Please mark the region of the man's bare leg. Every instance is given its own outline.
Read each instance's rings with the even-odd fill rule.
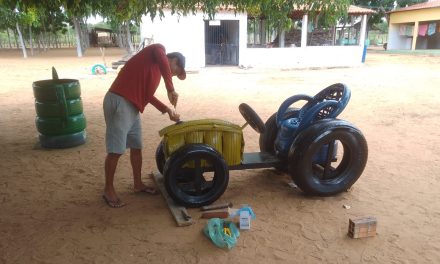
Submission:
[[[105,161],[105,183],[104,194],[108,200],[113,201],[118,201],[119,199],[114,188],[113,181],[114,183],[114,177],[119,158],[120,158],[121,154],[112,153],[108,153],[106,158]]]
[[[133,172],[134,188],[135,191],[139,191],[141,190],[145,187],[142,182],[141,178],[142,160],[142,154],[141,149],[132,149],[134,148],[130,149],[130,159],[132,167]]]
[[[146,186],[142,181],[141,177],[142,161],[142,153],[141,149],[132,149],[134,148],[130,149],[130,159],[133,171],[134,189],[135,192],[139,192],[154,193],[156,192],[155,188],[153,187]]]

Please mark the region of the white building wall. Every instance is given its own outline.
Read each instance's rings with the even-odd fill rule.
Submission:
[[[154,43],[160,43],[164,45],[167,52],[172,52],[177,51],[182,53],[186,58],[186,66],[187,70],[196,70],[205,66],[205,20],[209,20],[208,16],[200,12],[195,15],[183,16],[171,15],[171,11],[165,11],[163,19],[157,18],[152,22],[149,16],[144,16],[140,27],[141,33],[141,38],[153,38]],[[215,20],[239,20],[239,45],[239,49],[240,55],[238,64],[242,64],[242,58],[241,53],[246,49],[247,37],[247,15],[242,13],[235,15],[234,12],[223,12],[215,15]]]
[[[349,46],[311,46],[292,48],[247,48],[247,14],[239,14],[236,15],[232,12],[223,12],[215,15],[215,20],[239,20],[239,65],[266,68],[298,68],[321,67],[349,67],[362,65],[362,61],[363,45]],[[141,30],[141,38],[149,38],[153,37],[155,43],[160,43],[164,45],[168,52],[178,51],[185,55],[187,63],[187,70],[197,70],[205,66],[205,35],[204,22],[208,17],[199,12],[195,15],[183,16],[179,17],[176,15],[172,16],[170,11],[165,11],[165,17],[161,19],[157,18],[152,22],[148,16],[142,17]]]
[[[387,50],[397,50],[399,49],[404,50],[411,50],[412,41],[412,37],[402,36],[400,34],[400,25],[402,24],[391,24],[389,27]]]
[[[247,59],[245,66],[250,66],[264,68],[298,68],[321,67],[345,67],[362,65],[362,60],[363,46],[309,46],[302,48],[251,48],[247,49]]]

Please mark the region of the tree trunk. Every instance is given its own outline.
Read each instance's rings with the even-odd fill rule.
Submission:
[[[280,48],[284,48],[285,46],[285,31],[284,29],[280,27],[279,32],[280,32],[279,35],[279,46]]]
[[[18,49],[19,47],[17,37],[16,29],[12,31],[14,32],[15,47],[16,48]]]
[[[56,46],[57,48],[61,48],[61,40],[60,42],[59,38],[57,34],[55,34],[55,40]]]
[[[260,20],[260,25],[261,39],[261,43],[262,45],[266,45],[267,41],[266,40],[267,36],[266,38],[266,29],[265,20],[263,19]]]
[[[46,37],[47,35],[47,39],[48,49],[52,48],[51,47],[52,41],[51,35],[51,32],[49,32],[51,31],[47,32]]]
[[[70,43],[71,45],[70,40],[70,25],[68,25],[67,28],[67,38],[68,42],[67,40],[67,46],[70,47],[71,46]]]
[[[127,49],[129,53],[129,54],[133,54],[134,51],[133,46],[131,39],[131,36],[129,28],[129,24],[128,21],[125,25],[126,35],[127,45]]]
[[[117,44],[119,48],[123,48],[124,47],[122,39],[122,32],[121,25],[118,26],[118,31],[116,35],[117,40]]]
[[[8,41],[9,43],[9,48],[12,49],[12,46],[10,38],[9,28],[7,28]]]
[[[28,58],[26,48],[20,28],[18,22],[16,24],[17,31],[19,35],[20,42],[22,46],[22,49],[24,58]]]
[[[80,28],[80,24],[78,18],[74,17],[73,19],[75,31],[76,37],[77,49],[77,53],[78,57],[82,57],[83,56],[83,52],[82,47],[80,33],[81,35]]]
[[[36,38],[38,50],[38,53],[41,53],[41,49],[40,45],[41,39],[41,32]]]
[[[32,30],[30,25],[29,28],[29,40],[31,52],[31,56],[34,56],[33,42],[32,35]]]
[[[46,28],[43,23],[42,41],[43,46],[43,50],[45,53],[48,49],[47,36],[47,34]]]

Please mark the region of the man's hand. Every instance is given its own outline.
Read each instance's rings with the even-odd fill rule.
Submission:
[[[176,113],[177,112],[170,108],[167,108],[167,112],[169,116],[170,120],[177,122],[180,121],[180,115]]]
[[[171,104],[175,107],[177,104],[178,98],[179,96],[177,92],[173,91],[172,92],[168,92],[168,94],[167,92],[168,98]]]

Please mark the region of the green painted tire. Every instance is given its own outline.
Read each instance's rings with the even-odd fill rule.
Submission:
[[[37,129],[41,134],[49,136],[53,136],[71,134],[79,132],[86,128],[86,120],[84,114],[80,114],[78,115],[68,116],[65,122],[63,118],[54,117],[48,118],[36,117],[36,123]]]
[[[86,141],[87,135],[85,130],[80,132],[71,134],[56,136],[48,136],[40,134],[39,137],[40,143],[42,147],[47,148],[55,148],[57,149],[74,147],[80,145],[84,144]]]
[[[47,102],[43,103],[36,100],[35,105],[37,116],[44,118],[51,117],[64,117],[64,106],[59,104],[58,102]],[[67,100],[66,99],[67,107],[67,114],[70,115],[77,115],[83,113],[83,106],[81,98],[77,98],[79,99]]]
[[[40,102],[53,101],[58,101],[57,94],[57,89],[62,88],[64,91],[65,97],[67,100],[80,98],[81,92],[79,81],[74,79],[59,79],[57,80],[45,80],[37,81],[33,83],[33,90],[35,99]]]

